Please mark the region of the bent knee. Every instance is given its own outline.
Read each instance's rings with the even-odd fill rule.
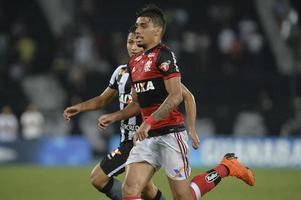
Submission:
[[[90,181],[93,186],[97,189],[100,190],[104,188],[110,179],[106,174],[102,173],[97,170],[98,171],[93,170],[91,173],[90,177]]]
[[[122,192],[124,196],[140,196],[141,194],[141,189],[139,184],[137,183],[124,182],[122,186]]]
[[[157,194],[158,190],[154,184],[147,184],[142,191],[142,196],[147,199],[154,199]]]

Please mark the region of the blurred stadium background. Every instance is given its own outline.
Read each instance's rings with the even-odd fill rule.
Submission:
[[[82,114],[68,123],[63,120],[62,113],[65,107],[98,95],[107,87],[111,73],[120,64],[126,63],[128,58],[125,46],[127,31],[130,25],[134,23],[136,11],[151,1],[57,0],[0,0],[0,179],[0,199],[6,200],[65,199],[106,199],[97,193],[89,184],[89,173],[93,165],[118,144],[118,123],[105,132],[97,130],[97,119],[100,114],[118,109],[118,105],[113,103],[108,109]],[[198,151],[191,150],[190,160],[195,173],[219,162],[222,155],[230,151],[236,152],[243,162],[254,168],[257,184],[254,188],[248,188],[240,182],[230,179],[225,181],[213,192],[207,195],[206,199],[253,199],[285,199],[298,200],[301,194],[301,25],[299,18],[301,3],[297,0],[249,0],[245,1],[233,0],[192,0],[178,1],[153,1],[166,12],[168,20],[167,32],[163,40],[176,52],[183,74],[183,82],[194,93],[198,109],[197,129],[201,139],[201,146]],[[160,172],[155,181],[170,200],[170,194],[167,183]]]

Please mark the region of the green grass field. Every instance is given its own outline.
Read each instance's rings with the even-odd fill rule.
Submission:
[[[92,166],[88,167],[56,168],[50,168],[31,166],[0,166],[0,200],[104,200],[108,198],[100,194],[90,185],[89,176]],[[249,187],[239,180],[232,178],[223,179],[216,189],[207,194],[203,199],[212,200],[297,200],[301,200],[301,170],[283,169],[255,169],[256,187]],[[170,193],[164,174],[160,171],[154,178],[156,184],[164,193],[168,200],[172,200]],[[194,170],[193,174],[203,171],[201,170]]]

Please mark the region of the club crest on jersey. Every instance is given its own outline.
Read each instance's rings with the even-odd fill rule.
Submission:
[[[144,71],[147,72],[151,71],[152,60],[149,60],[145,63],[144,67]]]
[[[151,90],[155,90],[155,88],[152,81],[148,81],[144,82],[136,83],[134,84],[134,88],[136,92],[137,93],[141,93],[146,92]]]
[[[171,63],[171,62],[169,59],[168,61],[161,63],[161,65],[159,67],[162,71],[167,72],[169,70],[169,66]]]

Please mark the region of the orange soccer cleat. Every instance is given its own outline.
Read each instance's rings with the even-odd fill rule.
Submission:
[[[251,170],[240,163],[234,153],[227,153],[223,158],[221,162],[221,164],[225,165],[229,170],[229,176],[233,176],[238,178],[239,179],[240,179],[246,183],[251,186],[254,186],[255,182],[254,176]]]

